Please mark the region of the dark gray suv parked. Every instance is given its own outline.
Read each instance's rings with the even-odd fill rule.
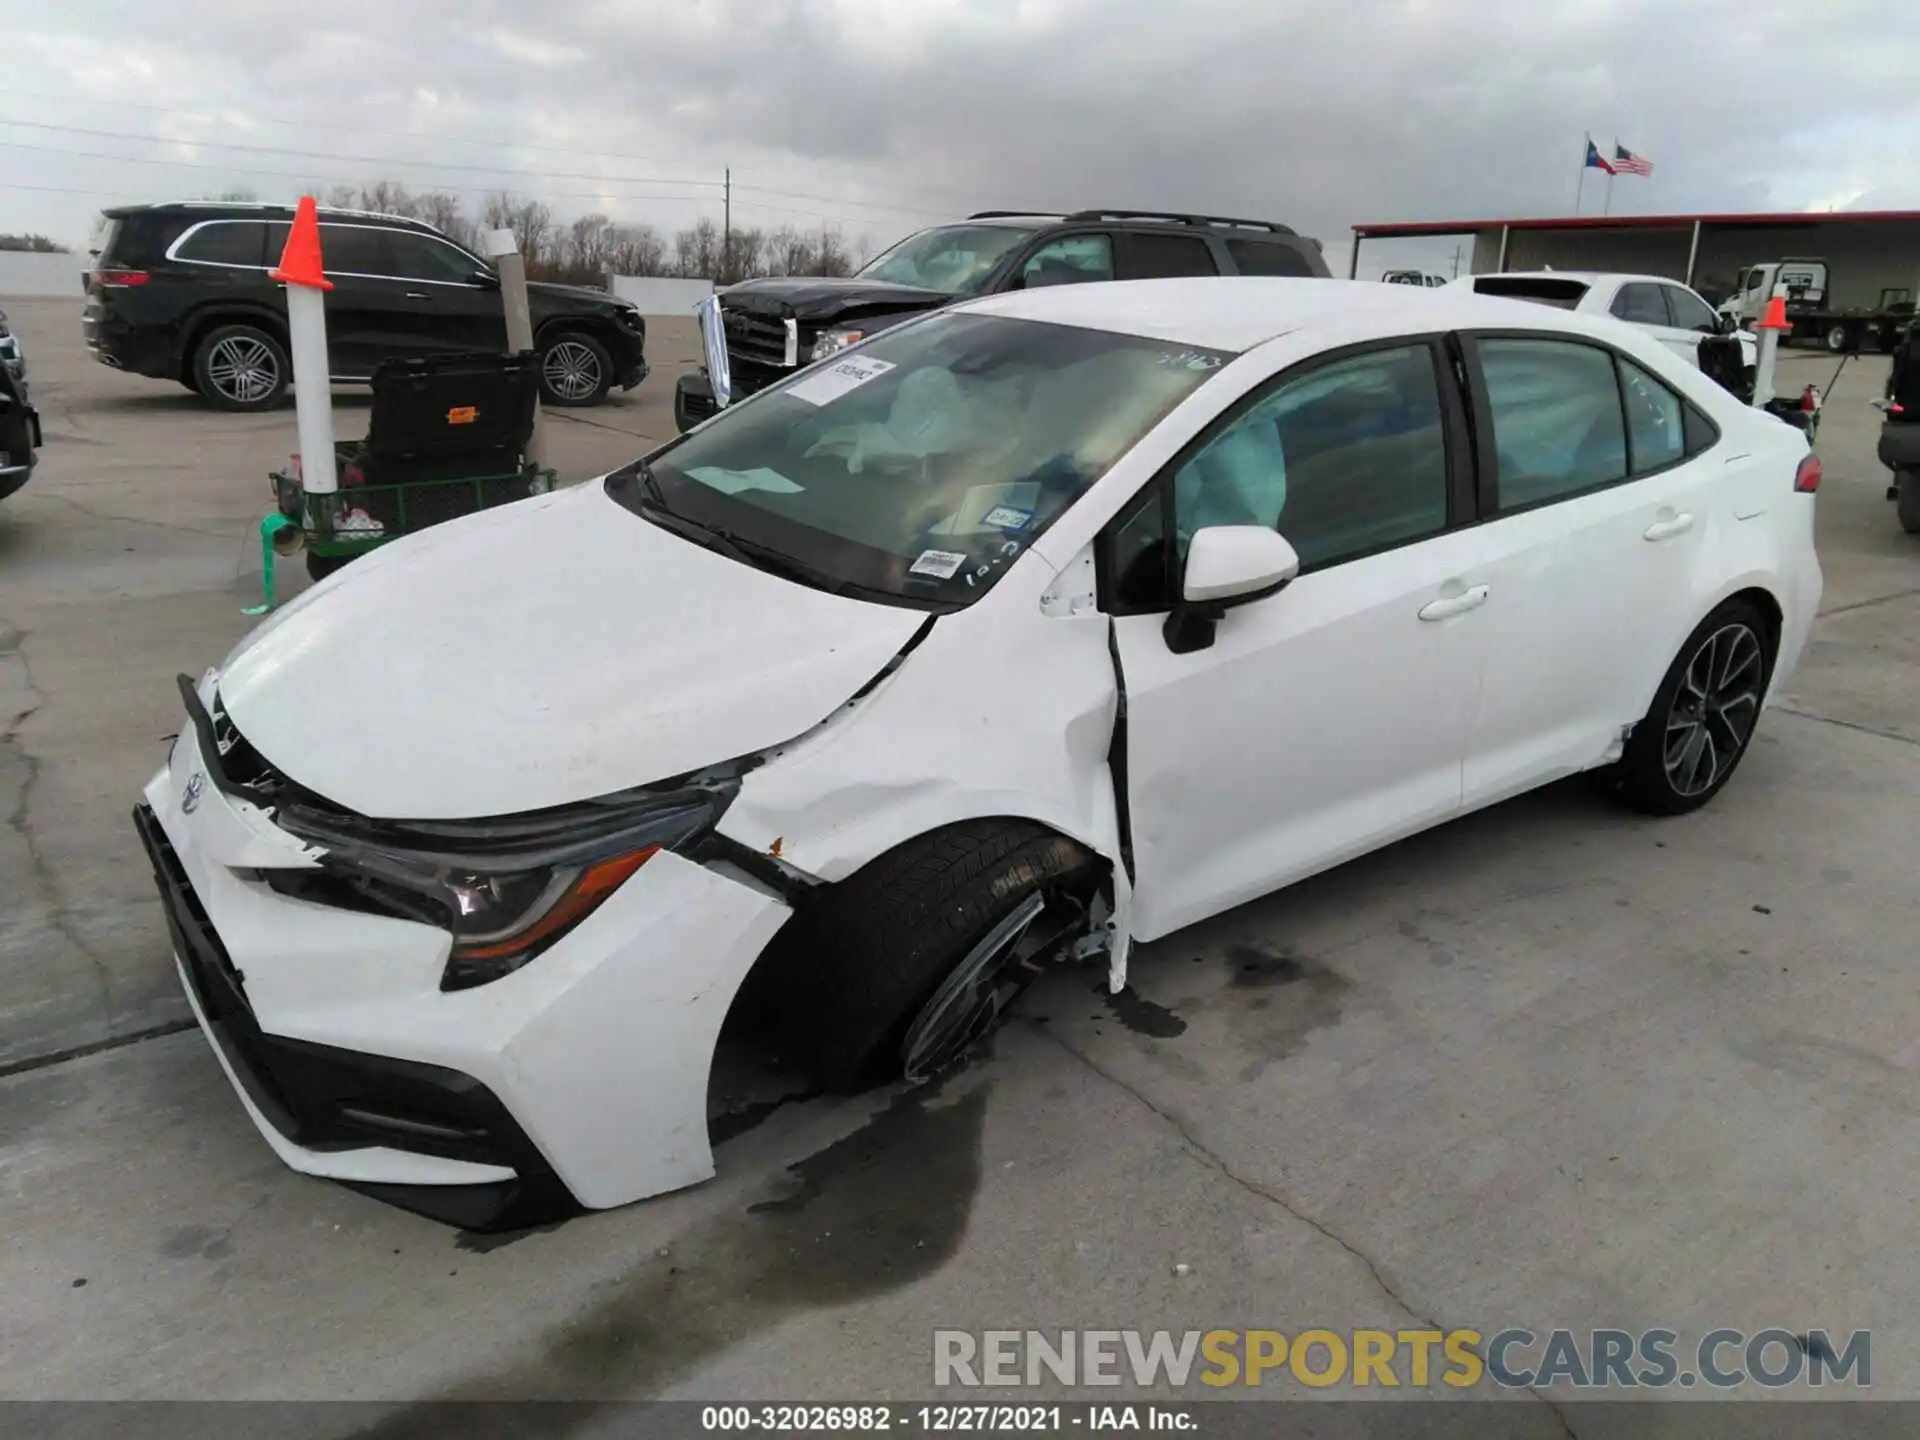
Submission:
[[[100,362],[132,373],[180,381],[223,410],[261,410],[280,403],[290,379],[283,287],[268,277],[285,246],[292,208],[221,202],[126,206],[105,211],[106,232],[86,286],[85,341]],[[383,360],[464,351],[502,351],[507,343],[498,276],[487,262],[424,222],[366,212],[321,209],[322,258],[334,287],[326,301],[329,348],[335,381],[364,383]],[[646,377],[646,325],[637,308],[604,291],[534,282],[528,286],[536,347],[542,355],[542,394],[550,405],[597,405],[613,387],[630,389]]]
[[[966,298],[1059,283],[1219,275],[1329,277],[1320,244],[1279,223],[1206,216],[1093,210],[1060,215],[989,211],[910,235],[848,278],[774,278],[746,281],[719,292],[731,400],[744,398],[801,367],[909,317]],[[711,377],[719,367],[717,355],[708,366],[677,381],[674,409],[678,428],[684,432],[718,409]]]

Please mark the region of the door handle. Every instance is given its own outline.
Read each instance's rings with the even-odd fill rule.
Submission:
[[[1486,602],[1490,593],[1490,587],[1484,584],[1472,587],[1457,595],[1443,597],[1430,602],[1419,610],[1418,617],[1423,621],[1440,621],[1473,610]]]
[[[430,298],[425,292],[405,292],[404,298],[424,300]]]
[[[1657,520],[1645,530],[1643,538],[1650,542],[1664,541],[1684,533],[1692,528],[1695,517],[1690,513],[1682,513]]]

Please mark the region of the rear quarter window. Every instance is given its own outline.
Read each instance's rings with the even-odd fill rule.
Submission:
[[[265,246],[266,227],[261,221],[215,221],[206,223],[185,235],[173,252],[174,258],[195,263],[261,269],[266,265]]]
[[[1280,242],[1229,237],[1225,242],[1227,250],[1239,274],[1249,276],[1311,277],[1315,273],[1304,256],[1294,247]]]
[[[97,263],[104,268],[146,268],[164,256],[165,249],[192,222],[183,217],[138,213],[109,219]]]

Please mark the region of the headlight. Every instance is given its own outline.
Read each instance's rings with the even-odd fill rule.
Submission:
[[[833,328],[820,332],[810,352],[811,361],[820,361],[863,340],[869,332],[856,328]]]
[[[659,851],[681,848],[710,831],[738,789],[736,781],[668,793],[639,793],[532,815],[487,821],[388,823],[345,816],[296,802],[282,807],[276,818],[282,827],[326,851],[322,864],[375,909],[447,928],[453,941],[440,988],[453,991],[486,984],[521,968],[571,931]]]

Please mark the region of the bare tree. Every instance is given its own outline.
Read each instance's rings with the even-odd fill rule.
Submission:
[[[615,274],[638,276],[655,276],[665,274],[668,268],[665,244],[655,227],[649,224],[615,227],[611,233],[615,236],[610,246],[610,264]]]
[[[821,276],[839,277],[851,274],[854,267],[851,254],[847,249],[840,230],[837,226],[830,229],[823,226],[816,256],[816,273]]]
[[[430,224],[457,242],[470,248],[478,248],[480,238],[478,225],[464,213],[457,197],[446,192],[434,191],[415,196],[415,217]]]
[[[388,180],[382,180],[361,187],[359,208],[378,213],[409,217],[416,216],[419,207],[417,199],[403,184]]]
[[[512,231],[521,254],[525,257],[530,269],[549,260],[550,241],[553,235],[553,216],[546,203],[533,200],[520,201],[511,192],[502,190],[489,196],[485,208],[485,223],[488,230],[506,229]]]
[[[330,186],[327,190],[324,201],[327,206],[337,209],[350,209],[356,207],[360,196],[360,187],[350,184],[338,183]]]

